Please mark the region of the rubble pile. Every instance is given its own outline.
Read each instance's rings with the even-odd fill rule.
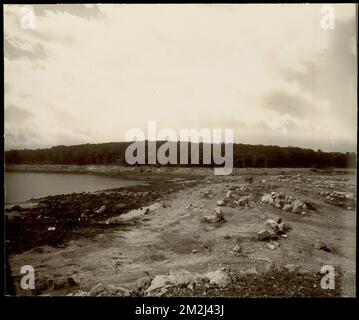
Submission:
[[[217,201],[217,205],[220,206],[228,206],[233,208],[237,207],[241,207],[245,208],[247,207],[251,207],[255,204],[251,201],[251,197],[246,193],[250,190],[246,187],[239,187],[235,188],[231,187],[227,193],[223,200],[221,200]]]
[[[274,219],[269,219],[265,221],[265,228],[258,232],[257,235],[258,240],[263,241],[267,241],[276,240],[280,238],[278,237],[286,238],[289,231],[293,228],[287,224],[283,222],[281,218],[278,218],[277,221],[273,220]],[[276,245],[276,243],[273,244]]]
[[[78,290],[67,295],[68,296],[84,296],[97,297],[106,296],[104,297],[111,296],[128,296],[130,295],[130,291],[124,288],[115,286],[116,285],[105,285],[101,283],[96,284],[91,290],[87,291]]]
[[[321,194],[319,195],[324,196],[327,202],[337,206],[345,208],[348,210],[353,210],[356,206],[356,198],[354,194],[355,193],[347,192],[343,192],[335,191],[329,192],[323,191],[319,193]]]
[[[161,296],[175,292],[177,294],[181,292],[193,291],[197,288],[207,289],[212,288],[225,288],[232,283],[231,273],[222,268],[217,270],[211,271],[203,274],[193,273],[183,269],[175,271],[171,271],[167,274],[163,275],[158,275],[154,277],[145,289],[142,287],[137,288],[137,292],[147,296]]]
[[[225,222],[225,217],[224,219],[223,213],[220,207],[215,207],[214,212],[211,214],[204,217],[203,216],[203,221],[205,222],[214,223],[221,222]]]
[[[209,199],[213,199],[216,194],[215,194],[213,189],[208,189],[210,190],[207,190],[203,192],[201,192],[201,198],[207,199],[211,200]]]
[[[269,194],[264,194],[261,199],[261,202],[270,204],[271,205],[279,209],[281,209],[285,211],[291,211],[295,213],[304,213],[305,215],[306,211],[304,210],[316,210],[314,206],[310,202],[295,198],[293,196],[285,194],[284,192],[272,192]]]

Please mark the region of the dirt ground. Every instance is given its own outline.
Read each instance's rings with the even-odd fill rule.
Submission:
[[[327,194],[334,191],[354,193],[356,200],[356,172],[344,170],[328,171],[304,169],[235,169],[230,176],[213,176],[213,169],[196,169],[180,168],[146,169],[127,171],[126,176],[136,175],[157,185],[156,194],[141,202],[137,201],[117,212],[112,210],[110,215],[97,216],[93,228],[86,224],[81,228],[64,230],[70,234],[52,246],[45,242],[34,243],[27,251],[10,249],[10,267],[15,280],[18,295],[38,294],[47,295],[66,295],[78,290],[86,293],[99,284],[122,288],[132,295],[142,295],[137,291],[140,278],[167,274],[172,271],[183,270],[201,274],[219,269],[228,271],[235,279],[229,287],[220,289],[172,291],[170,295],[251,296],[326,296],[330,295],[355,296],[356,244],[356,205],[351,205],[328,198]],[[270,204],[261,201],[262,196],[272,192],[282,192],[312,204],[313,209],[297,213],[282,210]],[[286,236],[275,241],[275,250],[267,245],[271,242],[257,240],[257,233],[264,228],[265,220],[280,218],[291,227]],[[221,205],[220,209],[225,220],[215,223],[205,222],[203,218],[213,213],[218,206],[217,201],[224,201],[229,190],[242,190],[242,196],[248,196],[250,205],[245,207]],[[34,266],[36,279],[36,290],[30,292],[19,288],[20,270],[23,265]],[[320,282],[323,275],[319,273],[323,265],[333,265],[337,276],[335,289],[321,289]],[[126,197],[133,199],[133,194],[118,195],[124,190],[114,190],[111,205],[120,205]],[[106,168],[92,168],[91,172],[118,174],[116,167]],[[90,229],[91,237],[86,235]],[[277,270],[292,270],[287,272]]]

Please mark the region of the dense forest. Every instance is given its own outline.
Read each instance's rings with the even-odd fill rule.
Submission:
[[[323,152],[319,150],[304,149],[296,147],[287,147],[256,145],[239,144],[233,144],[233,167],[300,167],[323,168],[331,167],[342,168],[356,168],[356,153]],[[88,164],[110,164],[127,165],[125,158],[125,153],[127,146],[131,143],[123,142],[117,143],[88,144],[69,146],[57,146],[46,149],[26,150],[10,150],[5,152],[5,164],[77,164],[81,165]],[[202,151],[203,145],[202,142],[199,146],[200,167],[202,163]],[[179,153],[180,149],[178,144],[177,151],[178,164],[179,162]],[[160,145],[165,142],[157,142],[157,150]],[[225,148],[222,146],[223,153]]]

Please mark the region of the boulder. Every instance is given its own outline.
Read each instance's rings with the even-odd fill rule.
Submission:
[[[348,193],[345,194],[345,198],[347,199],[354,200],[355,198],[353,193],[348,192]]]
[[[157,275],[151,282],[149,287],[144,291],[148,292],[152,292],[171,285],[171,283],[170,279],[168,275]]]
[[[280,222],[282,223],[278,224],[278,234],[284,234],[293,229],[292,228],[292,227],[287,224],[284,223],[284,222]]]
[[[249,269],[244,271],[240,271],[240,274],[243,275],[257,275],[259,274],[257,270],[254,268]]]
[[[237,200],[237,204],[240,206],[249,206],[249,196],[244,196]]]
[[[278,228],[278,223],[272,219],[269,219],[265,221],[265,226],[266,230],[268,230],[272,232],[276,232]]]
[[[295,212],[301,211],[302,208],[304,204],[304,202],[298,199],[294,200],[292,204],[293,204],[293,206],[292,211]]]
[[[99,283],[88,292],[88,296],[99,296],[103,294],[106,290],[106,287],[101,283]]]
[[[257,236],[258,240],[263,241],[271,240],[272,239],[276,238],[276,234],[275,233],[270,231],[266,229],[264,229],[260,231],[257,234]]]
[[[229,190],[226,195],[226,198],[231,198],[233,192],[230,190]]]
[[[238,245],[234,246],[234,248],[232,250],[233,253],[240,253],[241,251],[241,247]]]
[[[289,204],[285,204],[282,209],[285,211],[289,211],[292,210],[293,207],[291,203],[287,203]]]
[[[261,202],[266,203],[272,204],[273,202],[272,196],[270,194],[266,194],[262,196],[261,201]]]
[[[144,291],[148,289],[148,288],[151,284],[152,278],[149,276],[145,276],[141,278],[136,282],[137,290],[142,291]]]
[[[271,243],[267,243],[267,245],[268,249],[273,250],[277,249],[276,248],[276,245]]]
[[[100,214],[104,212],[106,209],[106,208],[104,205],[99,208],[100,209],[95,210],[96,215],[97,214]]]
[[[229,285],[231,282],[231,280],[228,274],[224,271],[220,270],[216,270],[216,271],[209,272],[204,275],[204,277],[208,279],[210,283],[221,287],[225,287]]]

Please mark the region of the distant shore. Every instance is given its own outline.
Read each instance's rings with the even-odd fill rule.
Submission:
[[[214,172],[212,167],[191,167],[169,166],[152,166],[148,165],[134,166],[110,165],[68,165],[24,164],[5,165],[5,171],[30,172],[52,172],[83,173],[101,174],[125,177],[130,177],[134,179],[139,178],[143,179],[144,176],[152,178],[163,175],[196,176],[214,176]],[[248,167],[246,168],[233,168],[231,175],[262,175],[264,170],[268,174],[277,174],[290,173],[290,174],[306,172],[331,174],[329,173],[342,174],[348,174],[355,173],[357,169],[347,168],[330,168],[326,169],[304,168],[254,168]]]

